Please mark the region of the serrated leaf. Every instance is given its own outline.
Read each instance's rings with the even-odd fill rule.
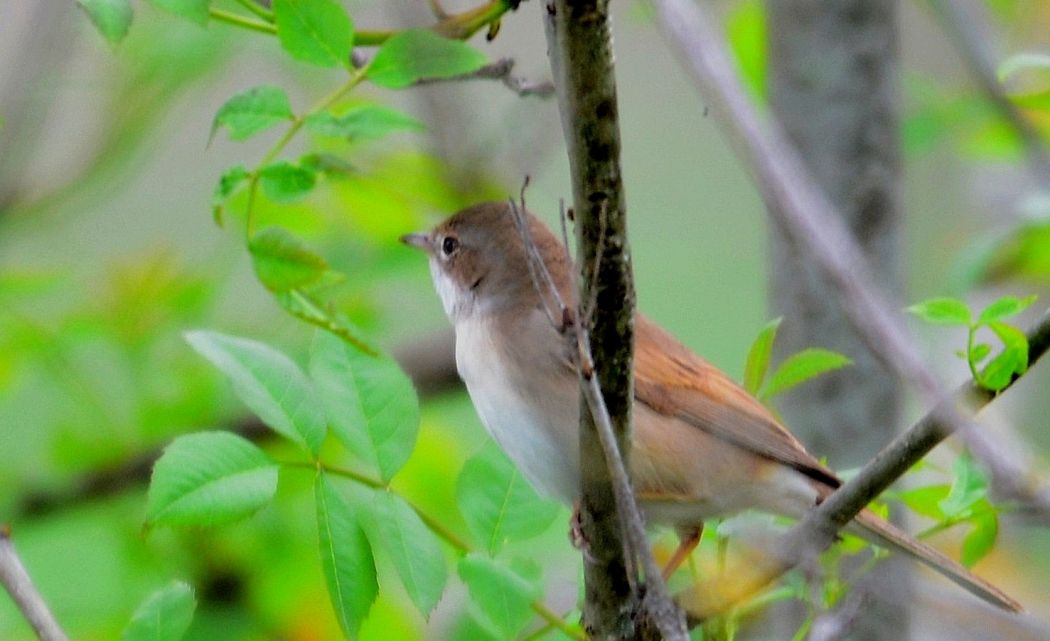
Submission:
[[[298,199],[309,193],[314,187],[316,183],[316,173],[308,167],[298,166],[286,161],[278,161],[265,166],[259,172],[260,182],[264,192],[268,198],[275,202],[290,202]]]
[[[988,305],[981,313],[978,319],[978,323],[987,323],[1000,320],[1011,317],[1018,314],[1033,303],[1037,297],[1035,294],[1024,298],[1020,298],[1013,296],[1005,296]]]
[[[314,113],[307,117],[305,124],[310,131],[318,135],[337,138],[346,138],[352,140],[379,138],[398,131],[419,131],[426,128],[422,123],[409,115],[397,110],[380,105],[361,105],[348,110],[340,116],[327,112]]]
[[[777,331],[783,319],[779,317],[769,322],[762,328],[751,346],[746,359],[744,378],[744,386],[747,391],[756,395],[764,380],[768,368]]]
[[[472,553],[463,557],[458,564],[459,575],[467,586],[472,602],[478,606],[485,623],[489,624],[498,634],[499,638],[513,639],[532,618],[531,603],[538,593],[537,585],[497,561]]]
[[[944,297],[926,300],[906,308],[909,312],[932,324],[943,325],[969,326],[972,321],[972,315],[966,303],[957,299]]]
[[[296,364],[280,352],[260,342],[209,331],[198,330],[185,333],[186,339],[195,350],[211,362],[230,378],[236,395],[266,424],[279,434],[301,445],[314,454],[318,452],[326,434],[325,416],[319,399],[310,382]]]
[[[773,397],[821,374],[843,367],[852,363],[848,357],[832,351],[820,348],[807,348],[787,358],[771,376],[758,395],[759,398],[765,400]]]
[[[371,547],[355,513],[336,491],[323,472],[316,476],[315,490],[321,563],[333,609],[345,636],[350,639],[354,638],[378,595],[377,573]]]
[[[210,0],[148,0],[152,5],[198,24],[203,25],[207,23],[209,16],[209,8]]]
[[[369,528],[369,538],[374,549],[382,549],[390,557],[409,597],[424,616],[427,618],[442,595],[447,578],[446,561],[439,542],[416,513],[400,496],[387,492],[380,491],[375,493],[373,505],[373,516]]]
[[[261,449],[239,436],[226,432],[204,432],[177,437],[165,450],[154,466],[147,498],[147,519],[149,523],[159,525],[198,526],[216,525],[241,519],[255,512],[272,499],[277,486],[277,467]]]
[[[508,541],[525,539],[537,535],[545,530],[558,514],[558,506],[539,497],[518,469],[495,446],[487,446],[465,463],[457,481],[457,502],[467,524],[480,546],[493,555]]]
[[[389,88],[403,88],[426,78],[447,78],[475,71],[486,63],[486,56],[463,42],[445,38],[430,31],[409,29],[390,38],[381,46],[367,72],[367,77],[375,84]]]
[[[294,119],[289,99],[283,89],[270,85],[260,85],[234,96],[221,106],[213,121],[210,138],[214,137],[215,132],[223,125],[227,128],[230,140],[244,140],[283,121]]]
[[[946,517],[951,518],[959,516],[971,508],[976,503],[986,497],[988,485],[985,475],[968,452],[964,452],[957,457],[953,466],[954,479],[947,497],[937,504]]]
[[[129,0],[78,0],[78,3],[86,13],[101,35],[112,45],[118,44],[126,35],[132,22],[133,12]]]
[[[139,605],[122,634],[122,641],[180,641],[191,623],[196,605],[192,587],[180,581],[175,581],[164,588],[154,592]]]
[[[989,362],[987,366],[980,372],[980,384],[986,388],[996,392],[1005,388],[1013,378],[1014,374],[1022,374],[1027,370],[1028,360],[1028,347],[1027,338],[1022,331],[1012,326],[998,321],[993,321],[987,324],[1004,344],[1003,350]]]
[[[349,67],[353,38],[353,25],[350,17],[343,6],[333,0],[274,0],[273,8],[278,38],[283,48],[294,58],[301,61],[326,67],[343,66]]]
[[[263,229],[253,235],[249,243],[249,250],[252,256],[255,271],[260,281],[271,291],[276,293],[307,285],[317,281],[328,269],[326,261],[320,256],[314,253],[303,243],[284,228],[272,226]]]
[[[998,516],[994,510],[982,510],[969,520],[972,526],[962,542],[961,551],[961,563],[966,567],[972,567],[989,553],[993,548],[997,539],[998,531]]]
[[[321,331],[316,333],[312,349],[309,370],[320,394],[333,432],[347,448],[372,466],[384,481],[389,481],[404,464],[414,448],[419,422],[418,400],[412,383],[393,359],[365,354],[329,332]]]

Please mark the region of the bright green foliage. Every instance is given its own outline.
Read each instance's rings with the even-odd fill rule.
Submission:
[[[972,321],[971,313],[967,305],[962,301],[952,298],[942,297],[930,299],[909,307],[908,311],[932,324],[947,325],[969,326]]]
[[[299,444],[314,454],[318,452],[326,434],[325,418],[319,399],[310,382],[296,364],[283,354],[260,342],[209,331],[192,331],[186,333],[186,339],[194,349],[210,361],[230,378],[236,394],[262,421],[281,435]]]
[[[767,22],[764,4],[758,0],[744,0],[733,5],[726,18],[726,35],[743,80],[753,96],[763,100],[767,92],[767,84],[766,80],[768,63],[767,44]]]
[[[1015,374],[1019,375],[1024,373],[1027,369],[1028,361],[1028,344],[1026,335],[1015,327],[999,321],[994,321],[986,325],[999,337],[1003,344],[1003,350],[990,361],[980,373],[979,382],[985,387],[993,391],[999,391],[1008,386]]]
[[[340,626],[347,638],[354,638],[362,622],[369,612],[378,594],[378,586],[375,563],[369,543],[354,511],[336,491],[324,473],[319,473],[316,478],[315,491],[321,563],[333,608]]]
[[[489,445],[466,462],[457,481],[457,502],[468,525],[479,545],[494,556],[507,541],[526,539],[544,531],[557,515],[558,509],[556,505],[539,497],[514,465],[498,449]]]
[[[978,323],[989,323],[1011,317],[1020,313],[1034,302],[1038,298],[1034,295],[1023,298],[1018,298],[1014,296],[1005,296],[988,305],[981,313],[978,319]]]
[[[442,595],[447,578],[447,565],[441,546],[435,535],[423,522],[415,511],[398,495],[378,490],[374,496],[372,519],[369,528],[369,537],[374,549],[382,549],[391,560],[409,597],[424,616],[428,616]]]
[[[212,205],[216,222],[221,225],[221,216],[222,208],[227,199],[231,196],[242,183],[249,179],[250,175],[244,166],[239,164],[228,169],[222,174],[216,186],[212,199]]]
[[[319,112],[306,117],[305,125],[310,131],[318,135],[339,138],[346,138],[352,141],[364,139],[380,138],[396,131],[419,131],[425,128],[422,123],[401,111],[380,105],[360,105],[352,108],[338,116],[328,112]]]
[[[460,41],[447,39],[429,31],[412,30],[400,33],[387,40],[379,50],[368,70],[367,77],[377,85],[394,89],[407,87],[420,80],[431,78],[446,78],[475,71],[486,63],[486,57],[480,52]]]
[[[957,457],[953,469],[955,478],[947,496],[937,504],[944,517],[956,517],[973,507],[976,502],[984,498],[987,494],[988,484],[985,475],[976,465],[972,458],[967,452]]]
[[[121,637],[123,641],[181,641],[192,620],[196,604],[192,588],[183,582],[175,581],[164,588],[153,593],[137,608]]]
[[[468,588],[472,601],[480,612],[479,621],[502,639],[514,639],[533,616],[530,607],[531,601],[538,596],[538,567],[526,568],[533,575],[527,579],[513,569],[496,560],[477,554],[468,554],[461,559],[458,566],[459,575]]]
[[[351,325],[342,315],[329,312],[306,291],[295,289],[284,292],[275,295],[275,299],[282,308],[293,316],[316,327],[321,328],[334,334],[364,353],[377,354],[376,350],[361,338],[359,330]]]
[[[998,515],[994,510],[990,509],[974,514],[969,520],[971,527],[970,532],[964,537],[961,548],[960,562],[967,567],[972,567],[987,555],[994,547],[998,534]]]
[[[210,137],[214,136],[219,127],[226,127],[232,140],[244,140],[285,120],[291,120],[294,116],[287,94],[281,88],[270,85],[261,85],[236,95],[221,106],[214,119]]]
[[[744,375],[744,388],[752,394],[757,394],[766,375],[772,354],[772,350],[778,328],[782,321],[782,317],[777,317],[762,328],[752,344],[747,356]]]
[[[241,519],[257,511],[272,499],[277,486],[277,467],[264,452],[247,440],[228,432],[204,432],[178,437],[165,450],[154,466],[148,494],[147,521],[154,525],[200,526],[216,525]]]
[[[278,161],[267,165],[260,170],[259,175],[263,191],[269,199],[275,202],[291,202],[303,197],[313,189],[316,183],[316,174],[308,167],[293,164],[286,161]]]
[[[302,168],[315,174],[320,174],[329,178],[344,178],[353,174],[355,170],[353,165],[340,156],[334,154],[321,152],[308,154],[301,157],[299,163]]]
[[[150,3],[175,15],[186,19],[201,25],[207,23],[209,15],[209,8],[210,0],[149,0]]]
[[[328,420],[333,432],[346,447],[377,471],[383,481],[388,481],[404,464],[412,452],[416,438],[419,420],[418,400],[411,382],[390,357],[368,355],[329,332],[320,331],[315,334],[309,369],[328,415]]]
[[[126,35],[131,25],[133,14],[129,0],[78,0],[78,4],[82,7],[103,37],[112,45],[118,44]]]
[[[270,290],[276,293],[308,285],[317,281],[327,271],[328,266],[324,259],[313,252],[297,238],[282,227],[273,226],[261,230],[253,235],[249,243],[249,250],[252,256],[256,273],[260,281]]]
[[[771,398],[823,373],[844,367],[852,362],[848,357],[832,351],[820,348],[807,348],[785,359],[777,369],[769,378],[758,393],[758,398],[764,400]]]
[[[278,37],[283,48],[295,59],[326,67],[349,66],[353,39],[353,27],[351,19],[342,5],[334,0],[274,0],[273,5]]]

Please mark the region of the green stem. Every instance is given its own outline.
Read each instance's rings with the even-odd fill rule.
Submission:
[[[262,22],[239,14],[216,8],[209,8],[209,14],[212,19],[231,25],[266,34],[276,35],[277,31],[275,26],[267,22]]]
[[[274,15],[273,11],[254,0],[237,0],[237,2],[253,13],[267,22],[272,23],[274,22]]]
[[[976,367],[973,357],[973,353],[976,330],[976,326],[970,325],[968,332],[966,358],[973,379],[979,386],[983,386],[980,375]]]
[[[315,471],[320,469],[334,476],[347,479],[375,490],[391,492],[389,486],[378,479],[357,471],[320,462],[281,462],[282,467]],[[399,495],[431,531],[460,553],[465,554],[473,551],[470,545],[453,531],[429,515],[403,495]],[[540,601],[534,600],[530,605],[533,611],[551,626],[557,628],[569,637],[578,641],[587,641],[586,634],[571,625]]]

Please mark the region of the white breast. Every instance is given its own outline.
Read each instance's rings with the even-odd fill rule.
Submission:
[[[550,380],[544,381],[542,372],[533,372],[528,381],[523,381],[520,368],[508,362],[503,353],[495,348],[488,321],[478,314],[456,321],[456,355],[457,367],[479,416],[490,434],[529,481],[541,494],[571,504],[579,493],[577,442],[578,410],[575,385],[566,391],[552,387]]]

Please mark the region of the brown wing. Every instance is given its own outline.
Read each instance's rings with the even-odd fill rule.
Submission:
[[[758,455],[790,466],[812,478],[834,488],[841,483],[834,474],[806,451],[799,441],[782,426],[763,405],[714,366],[697,356],[656,324],[639,314],[636,319],[635,398],[657,412],[678,418],[712,435]]]

